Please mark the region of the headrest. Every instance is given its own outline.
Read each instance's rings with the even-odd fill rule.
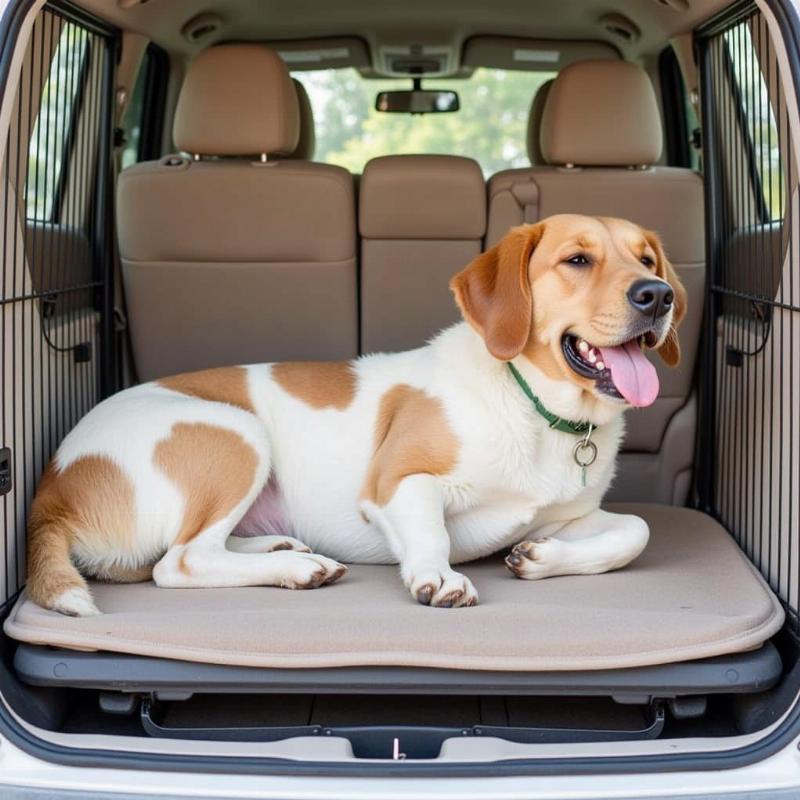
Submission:
[[[316,141],[315,134],[315,126],[312,107],[306,90],[301,82],[293,78],[292,80],[298,99],[300,121],[299,126],[299,136],[297,146],[289,157],[301,160],[312,160],[314,155]]]
[[[297,96],[285,64],[276,52],[257,44],[233,44],[213,47],[201,52],[189,66],[180,94],[175,114],[173,135],[176,148],[192,154],[222,156],[249,156],[291,153],[297,145],[299,133],[299,113]]]
[[[399,155],[375,158],[366,163],[360,183],[359,224],[361,235],[366,238],[385,239],[479,239],[484,236],[486,225],[486,197],[484,177],[477,162],[466,157],[430,155]]]
[[[545,105],[551,88],[555,79],[550,79],[540,86],[532,101],[528,118],[527,141],[527,149],[530,162],[533,166],[546,164],[541,148],[540,141],[541,128]]]
[[[662,148],[662,130],[657,100],[649,77],[639,66],[624,61],[597,60],[572,63],[558,74],[549,93],[543,116],[540,141],[543,154],[548,164],[569,164],[581,166],[635,166],[655,164],[660,157]]]

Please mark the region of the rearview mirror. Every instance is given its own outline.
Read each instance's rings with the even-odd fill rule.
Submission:
[[[411,89],[379,92],[376,98],[375,109],[380,112],[418,114],[452,112],[458,111],[460,107],[458,94],[454,91],[446,90]]]

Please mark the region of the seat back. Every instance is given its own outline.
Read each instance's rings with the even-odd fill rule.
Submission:
[[[540,134],[545,105],[555,79],[551,79],[542,84],[534,96],[529,112],[527,130],[527,152],[531,165],[546,165],[540,142]]]
[[[448,285],[451,277],[481,252],[486,223],[485,182],[478,164],[471,159],[454,156],[419,155],[377,157],[366,165],[360,182],[359,225],[361,237],[361,347],[363,352],[397,351],[419,347],[440,330],[460,318]]]
[[[294,78],[292,80],[297,96],[300,119],[299,124],[299,133],[297,145],[289,157],[302,160],[313,161],[316,145],[316,137],[315,124],[312,105],[306,89],[300,81]]]
[[[579,62],[562,70],[551,88],[544,111],[540,136],[543,156],[550,166],[504,171],[492,177],[489,183],[489,213],[487,247],[497,242],[509,227],[563,212],[626,218],[658,233],[688,292],[689,310],[680,330],[682,361],[677,369],[669,369],[653,354],[662,389],[653,407],[628,413],[626,435],[618,475],[610,496],[615,499],[682,503],[686,499],[691,473],[696,412],[691,396],[700,333],[705,281],[704,203],[702,179],[692,170],[654,166],[661,155],[662,137],[657,101],[648,76],[638,66],[620,61]]]
[[[192,157],[174,156],[133,166],[120,174],[117,205],[118,237],[135,360],[140,379],[229,364],[305,358],[332,359],[353,357],[357,352],[355,200],[351,175],[341,168],[272,156],[293,154],[298,144],[298,99],[285,66],[277,54],[258,44],[216,46],[201,53],[189,67],[176,112],[173,134],[177,147]]]

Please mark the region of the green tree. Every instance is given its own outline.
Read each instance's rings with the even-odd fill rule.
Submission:
[[[487,175],[506,168],[527,165],[526,138],[527,118],[533,95],[553,73],[499,70],[479,68],[467,79],[429,80],[424,83],[427,87],[453,89],[459,93],[461,104],[459,112],[422,115],[386,114],[374,110],[375,95],[381,90],[411,87],[407,80],[365,80],[353,69],[301,73],[297,75],[307,88],[314,108],[317,137],[316,160],[340,165],[354,172],[361,172],[369,159],[380,155],[418,153],[456,154],[475,158]]]

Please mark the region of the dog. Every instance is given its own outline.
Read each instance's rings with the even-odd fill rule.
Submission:
[[[473,606],[479,597],[470,580],[451,566],[511,548],[505,562],[515,577],[530,580],[619,569],[634,560],[647,545],[649,530],[642,518],[601,511],[623,434],[623,410],[652,404],[659,390],[657,374],[644,352],[653,348],[672,367],[681,358],[676,329],[686,311],[686,293],[655,234],[621,219],[560,215],[515,228],[453,278],[450,285],[464,320],[441,332],[424,347],[403,353],[367,355],[351,362],[278,363],[214,369],[162,379],[124,390],[95,406],[66,437],[42,477],[29,519],[28,596],[42,606],[71,616],[98,614],[84,577],[117,582],[149,580],[168,588],[266,586],[306,589],[333,583],[347,572],[343,563],[398,564],[402,580],[415,601],[435,608]]]

